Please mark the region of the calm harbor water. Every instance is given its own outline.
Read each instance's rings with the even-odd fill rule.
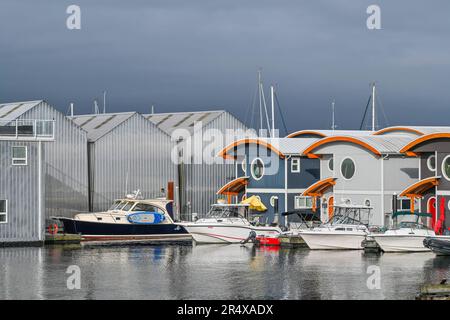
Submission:
[[[251,246],[229,245],[192,246],[84,247],[0,248],[0,299],[413,299],[423,284],[439,281],[449,275],[450,257],[436,257],[431,253],[368,255],[360,251],[311,251],[304,249],[255,248]],[[65,270],[71,265],[78,265],[81,271],[81,289],[69,290],[66,283],[68,275]],[[381,273],[381,289],[371,289],[367,288],[367,268],[373,265],[378,266]]]

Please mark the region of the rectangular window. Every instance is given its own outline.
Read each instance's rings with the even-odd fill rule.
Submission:
[[[291,172],[297,173],[300,172],[300,159],[298,158],[292,158],[291,161]]]
[[[408,198],[401,198],[397,200],[397,207],[398,211],[406,211],[411,209],[411,200]],[[415,201],[415,206],[417,209],[417,201]]]
[[[294,207],[296,209],[308,209],[312,208],[313,201],[312,197],[302,196],[295,196],[294,202],[295,200]]]
[[[27,165],[27,147],[25,146],[13,146],[12,149],[12,164],[15,165]]]
[[[7,223],[7,200],[0,200],[0,223]]]

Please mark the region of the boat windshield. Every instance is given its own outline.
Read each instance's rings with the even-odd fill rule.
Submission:
[[[245,218],[245,213],[247,209],[246,207],[226,206],[212,206],[210,210],[207,215],[207,217],[212,218]]]
[[[137,203],[136,206],[133,207],[132,211],[138,211],[153,212],[164,213],[164,211],[158,207],[151,204],[141,203]]]
[[[369,225],[370,218],[371,214],[371,208],[365,207],[356,207],[335,206],[335,212],[332,218],[327,222],[330,224],[342,224],[363,225]]]
[[[399,223],[398,228],[404,228],[419,229],[428,230],[430,229],[426,226],[422,224],[416,222],[408,221],[404,221]]]
[[[132,208],[135,203],[136,202],[127,201],[123,203],[125,203],[123,206],[122,205],[120,210],[124,211],[128,211]]]
[[[118,201],[115,201],[111,207],[110,206],[109,210],[118,210],[118,209],[122,202],[121,200],[116,200]]]

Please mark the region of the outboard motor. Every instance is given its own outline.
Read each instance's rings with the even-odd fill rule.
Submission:
[[[249,242],[251,242],[255,243],[257,234],[256,233],[256,232],[252,230],[253,231],[250,231],[248,238],[242,241],[241,240],[241,244],[245,244]]]

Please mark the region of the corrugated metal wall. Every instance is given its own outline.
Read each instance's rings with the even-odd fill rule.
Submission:
[[[43,234],[43,226],[42,221],[39,221],[39,167],[38,154],[39,142],[0,141],[0,199],[7,200],[7,223],[0,223],[0,242],[6,242],[35,241],[42,240],[39,237],[41,230],[41,238]],[[28,164],[21,166],[12,166],[12,146],[27,146],[28,160]],[[40,188],[44,188],[43,183]]]
[[[88,210],[88,202],[87,137],[85,132],[68,119],[61,113],[48,104],[44,102],[37,106],[22,115],[19,119],[36,119],[55,120],[55,141],[44,145],[45,151],[45,170],[46,174],[45,178],[46,192],[45,198],[46,210],[46,217],[55,216],[65,216],[70,217],[79,212]]]
[[[201,216],[208,212],[210,205],[217,201],[216,191],[227,182],[235,178],[235,165],[231,164],[188,164],[184,165],[186,176],[185,193],[186,197],[186,201],[190,203],[190,207],[185,204],[182,210],[182,218],[189,218],[190,213],[196,212]],[[203,132],[210,129],[216,129],[225,134],[227,129],[238,129],[247,130],[247,128],[243,123],[227,112],[224,113],[212,121],[203,128]],[[205,142],[204,146],[208,144],[210,142]]]
[[[176,172],[176,166],[171,159],[171,153],[174,146],[169,136],[139,114],[136,114],[93,143],[90,142],[93,201],[93,211],[108,209],[114,199],[121,198],[135,190],[140,189],[144,198],[162,197],[161,188],[167,189],[167,181],[174,181],[177,185]]]

